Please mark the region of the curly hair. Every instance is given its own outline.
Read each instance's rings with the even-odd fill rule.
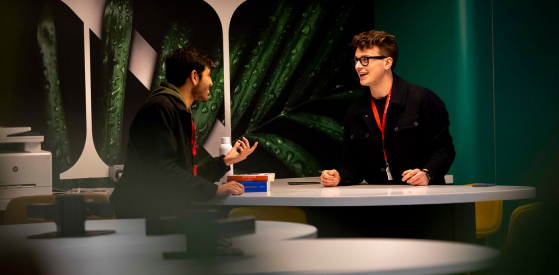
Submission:
[[[187,79],[192,71],[195,70],[200,76],[201,79],[206,66],[210,68],[215,68],[216,66],[213,59],[209,53],[202,49],[190,46],[184,48],[180,48],[169,53],[165,59],[166,75],[167,82],[175,86],[179,87],[185,84]]]
[[[361,50],[369,49],[375,47],[375,46],[379,48],[381,54],[385,56],[393,58],[393,63],[391,69],[393,71],[396,65],[398,56],[398,48],[395,37],[383,31],[378,31],[373,30],[369,31],[366,31],[352,37],[352,45],[357,48]]]

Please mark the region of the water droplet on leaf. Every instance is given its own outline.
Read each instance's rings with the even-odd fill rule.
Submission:
[[[308,25],[305,25],[302,30],[302,34],[307,35],[310,33],[311,29],[312,28]]]

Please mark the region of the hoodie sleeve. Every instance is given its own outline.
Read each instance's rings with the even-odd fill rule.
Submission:
[[[178,194],[183,194],[184,198],[188,200],[199,201],[207,201],[211,199],[215,196],[218,186],[198,176],[194,176],[192,170],[186,170],[177,165],[177,153],[178,145],[174,133],[179,129],[174,129],[173,125],[176,125],[179,118],[172,113],[172,108],[167,108],[163,103],[156,103],[146,107],[140,112],[131,127],[129,145],[134,147],[143,162],[137,169],[143,170],[134,172],[148,177],[150,181],[157,185],[161,188],[165,188],[167,192]]]

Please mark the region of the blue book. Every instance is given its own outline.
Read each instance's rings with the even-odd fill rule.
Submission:
[[[266,181],[260,181],[256,182],[238,182],[243,185],[245,189],[245,192],[267,192],[268,190],[268,182]]]

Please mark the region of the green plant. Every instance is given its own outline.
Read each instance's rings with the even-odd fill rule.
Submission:
[[[265,150],[271,153],[299,177],[319,176],[323,165],[302,147],[294,142],[280,136],[268,133],[259,133],[265,126],[279,119],[291,121],[313,130],[332,139],[340,144],[343,140],[343,126],[341,122],[326,116],[304,112],[293,112],[308,103],[319,100],[348,100],[355,99],[354,94],[359,94],[358,89],[345,88],[344,84],[348,78],[337,72],[341,62],[345,59],[349,60],[349,56],[339,53],[339,40],[350,18],[353,5],[344,5],[338,10],[331,6],[327,7],[324,1],[312,1],[306,6],[293,31],[282,50],[277,62],[273,65],[266,77],[266,84],[261,87],[258,101],[244,136],[253,141],[258,141]],[[264,120],[283,93],[289,93],[280,113],[267,120]],[[323,22],[326,16],[335,16],[334,28],[330,29],[324,36],[319,35],[321,26],[327,23]],[[316,44],[321,46],[318,50],[306,52],[318,37]],[[234,128],[237,124],[241,117],[236,117],[237,123],[233,123]],[[334,82],[339,77],[341,83]],[[246,99],[240,105],[250,101]],[[324,88],[335,86],[329,90]],[[302,63],[303,57],[307,61]]]
[[[119,158],[121,149],[122,129],[126,80],[127,75],[132,28],[132,3],[128,0],[109,0],[105,6],[102,31],[102,49],[101,51],[103,59],[102,103],[104,106],[104,119],[103,136],[101,150],[101,158],[108,165],[119,164]]]
[[[281,1],[273,15],[270,15],[267,27],[261,29],[260,33],[251,54],[250,60],[245,65],[241,75],[236,83],[231,87],[235,87],[232,93],[231,100],[231,108],[232,128],[235,128],[246,111],[248,106],[259,88],[275,58],[282,44],[287,31],[291,29],[290,24],[293,18],[292,13],[295,2],[287,1]]]
[[[43,88],[46,95],[46,112],[48,131],[48,143],[53,155],[52,163],[54,176],[53,188],[67,188],[58,179],[58,175],[70,168],[71,163],[70,152],[66,122],[60,89],[56,43],[56,35],[51,1],[47,1],[44,6],[40,16],[37,32],[37,38],[43,64],[44,84]]]

